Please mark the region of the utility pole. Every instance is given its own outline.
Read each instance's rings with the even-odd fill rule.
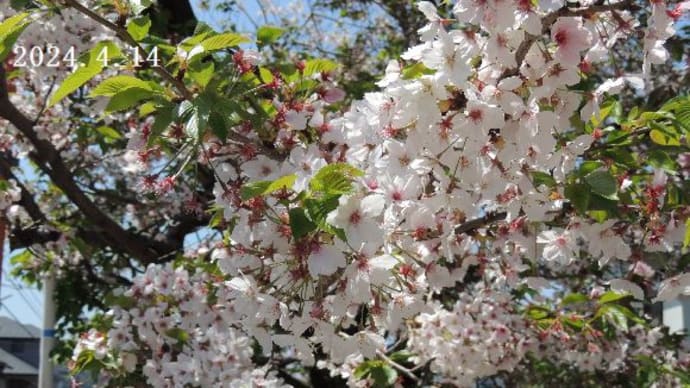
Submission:
[[[54,301],[55,275],[52,269],[46,275],[43,284],[44,297],[43,310],[43,329],[40,343],[39,380],[39,388],[53,388],[53,365],[50,358],[50,353],[54,345],[55,323],[55,305]]]

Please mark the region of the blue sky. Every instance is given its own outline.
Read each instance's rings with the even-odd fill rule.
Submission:
[[[20,280],[9,276],[11,266],[9,262],[10,256],[8,246],[4,245],[5,253],[3,263],[2,285],[0,289],[0,300],[2,300],[2,307],[0,307],[0,315],[12,318],[13,314],[20,322],[32,324],[40,328],[41,321],[43,300],[42,294],[36,288],[28,287]]]

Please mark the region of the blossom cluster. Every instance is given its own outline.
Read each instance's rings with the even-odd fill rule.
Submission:
[[[524,290],[557,287],[556,275],[569,276],[594,263],[601,268],[613,267],[627,275],[601,278],[611,290],[628,292],[638,299],[650,299],[654,292],[641,288],[655,273],[640,258],[645,251],[672,252],[684,239],[686,214],[662,214],[666,175],[658,168],[639,197],[651,222],[642,226],[611,218],[603,223],[571,216],[564,187],[586,153],[600,139],[576,128],[572,122],[597,120],[604,97],[621,93],[626,85],[641,90],[654,65],[668,59],[663,43],[673,34],[674,15],[663,1],[653,1],[646,24],[641,27],[625,1],[575,9],[562,1],[459,1],[453,9],[455,20],[443,19],[429,1],[418,5],[430,23],[420,31],[421,43],[408,49],[401,58],[427,70],[411,78],[398,61],[390,62],[378,92],[368,93],[341,116],[327,110],[342,94],[326,72],[314,75],[322,85],[318,92],[301,101],[273,99],[274,117],[262,128],[240,127],[236,131],[261,144],[260,132],[276,131],[274,147],[283,157],[261,153],[257,146],[206,142],[211,153],[202,160],[215,170],[215,202],[229,228],[226,238],[210,251],[214,274],[151,266],[124,295],[138,306],[113,310],[113,328],[105,335],[114,354],[148,348],[140,360],[149,383],[158,386],[204,385],[258,376],[251,363],[251,337],[267,357],[276,346],[306,365],[328,366],[344,377],[352,377],[352,360],[377,359],[395,339],[406,338],[420,365],[430,360],[432,370],[464,387],[476,379],[518,369],[531,353],[543,358],[568,349],[568,361],[581,370],[608,369],[637,354],[625,350],[626,346],[649,339],[646,353],[655,358],[653,334],[622,330],[625,334],[604,336],[589,327],[582,336],[565,330],[560,319],[543,328],[524,317]],[[644,31],[644,62],[639,74],[620,74],[586,94],[573,89],[593,66],[604,66],[612,47],[639,31]],[[690,284],[686,274],[664,282],[655,299],[674,298]],[[271,88],[289,87],[289,82],[275,75]],[[527,279],[535,265],[542,265],[549,270]],[[168,331],[187,333],[175,344]],[[441,303],[448,292],[458,299],[449,305]],[[553,184],[539,183],[535,176],[548,176]],[[615,182],[614,192],[626,190],[625,182]],[[316,363],[316,353],[325,354],[328,361]],[[593,177],[606,174],[606,166],[600,166]],[[585,284],[590,292],[603,284]],[[663,354],[673,364],[677,354]],[[566,217],[559,227],[546,226]],[[619,313],[607,312],[617,324]],[[594,354],[610,362],[595,362]]]
[[[208,274],[191,275],[184,269],[174,269],[169,265],[164,267],[149,267],[144,275],[138,278],[130,289],[120,297],[133,298],[137,301],[137,307],[129,310],[117,308],[108,313],[115,327],[107,336],[93,329],[83,335],[75,349],[75,354],[109,362],[121,373],[131,372],[140,369],[151,385],[163,387],[191,385],[233,387],[255,386],[282,387],[282,382],[266,369],[256,368],[252,362],[251,339],[233,326],[252,318],[243,316],[245,311],[233,306],[234,296],[243,292],[246,285],[230,282],[216,285],[213,290],[218,303],[209,303],[209,289],[199,285],[213,281]],[[156,356],[146,361],[136,357],[141,348],[151,349]],[[167,349],[180,348],[174,357]],[[192,326],[180,325],[183,320]],[[108,354],[113,349],[119,350],[114,354]]]

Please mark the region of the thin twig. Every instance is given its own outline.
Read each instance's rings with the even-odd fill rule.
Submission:
[[[416,382],[420,381],[419,377],[417,376],[413,373],[407,368],[399,364],[391,359],[385,355],[385,353],[379,350],[376,351],[377,355],[392,366],[401,372],[406,376],[412,380]]]
[[[143,57],[148,57],[149,53],[132,37],[124,27],[119,26],[103,17],[75,0],[65,0],[66,4],[87,16],[107,28],[115,32],[116,36],[137,49],[141,53]],[[189,90],[182,81],[176,78],[162,66],[152,66],[151,69],[167,81],[172,84],[185,99],[191,100],[195,97],[190,90]]]
[[[38,124],[39,121],[41,117],[47,108],[48,99],[52,91],[55,86],[57,81],[57,77],[55,75],[52,80],[51,84],[45,96],[42,101],[40,110],[39,111],[34,120],[34,125]]]
[[[507,216],[507,212],[488,212],[485,216],[481,217],[471,220],[459,225],[455,229],[455,234],[460,234],[468,232],[490,224],[494,222],[504,220]]]
[[[634,10],[639,8],[633,4],[632,0],[626,0],[616,3],[600,5],[593,5],[575,9],[571,9],[566,6],[545,16],[542,22],[542,26],[541,35],[548,33],[553,25],[559,17],[570,17],[583,16],[617,10]],[[517,66],[511,69],[506,69],[500,78],[502,79],[519,74],[520,67],[534,42],[541,36],[526,33],[526,38],[518,47],[515,56]]]

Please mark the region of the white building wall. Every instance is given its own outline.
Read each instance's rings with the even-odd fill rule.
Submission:
[[[678,299],[663,303],[663,324],[669,327],[670,333],[675,333],[685,329],[686,329],[690,335],[690,296],[680,295]]]

